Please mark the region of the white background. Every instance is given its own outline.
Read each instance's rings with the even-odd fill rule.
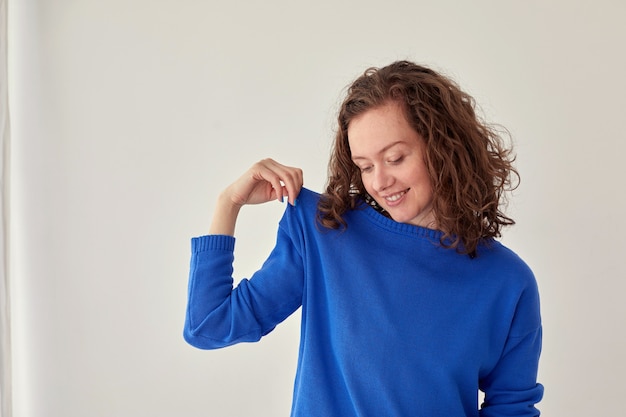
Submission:
[[[322,191],[336,111],[345,87],[368,66],[380,66],[405,58],[431,66],[451,76],[478,101],[488,119],[508,127],[515,141],[522,182],[509,208],[519,224],[505,232],[504,242],[531,264],[541,287],[545,339],[539,379],[547,389],[540,407],[546,416],[622,416],[626,341],[624,163],[626,4],[622,1],[448,1],[306,1],[22,0],[9,2],[10,100],[12,118],[10,259],[13,341],[14,417],[286,416],[289,412],[299,333],[297,313],[259,343],[206,352],[189,347],[182,339],[190,239],[207,231],[215,195],[256,160],[269,156],[304,169],[306,187]],[[245,208],[238,229],[236,276],[249,276],[271,250],[282,204]]]

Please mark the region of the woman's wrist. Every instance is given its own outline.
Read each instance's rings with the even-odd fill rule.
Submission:
[[[224,193],[221,193],[218,197],[210,228],[209,229],[209,234],[234,236],[236,222],[241,206],[234,203],[230,197]]]

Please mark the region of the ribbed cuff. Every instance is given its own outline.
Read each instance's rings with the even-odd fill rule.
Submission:
[[[233,236],[223,235],[208,235],[192,238],[191,243],[191,248],[193,253],[197,253],[205,251],[216,250],[220,250],[233,251],[235,244],[235,239]]]

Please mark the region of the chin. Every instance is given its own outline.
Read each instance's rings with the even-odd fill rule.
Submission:
[[[394,215],[394,214],[388,211],[389,214],[392,219],[397,222],[402,223],[412,224],[413,217],[408,216],[399,214]]]

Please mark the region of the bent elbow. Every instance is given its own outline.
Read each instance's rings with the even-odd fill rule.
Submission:
[[[222,348],[244,342],[256,342],[265,334],[256,326],[252,329],[243,330],[225,324],[209,326],[206,322],[197,327],[191,325],[189,320],[187,320],[184,327],[183,336],[184,340],[190,345],[200,349],[209,350]]]
[[[205,336],[199,334],[195,331],[187,326],[185,326],[183,333],[183,337],[186,342],[190,345],[196,348],[206,350],[212,350],[221,348],[225,346],[224,344]]]

